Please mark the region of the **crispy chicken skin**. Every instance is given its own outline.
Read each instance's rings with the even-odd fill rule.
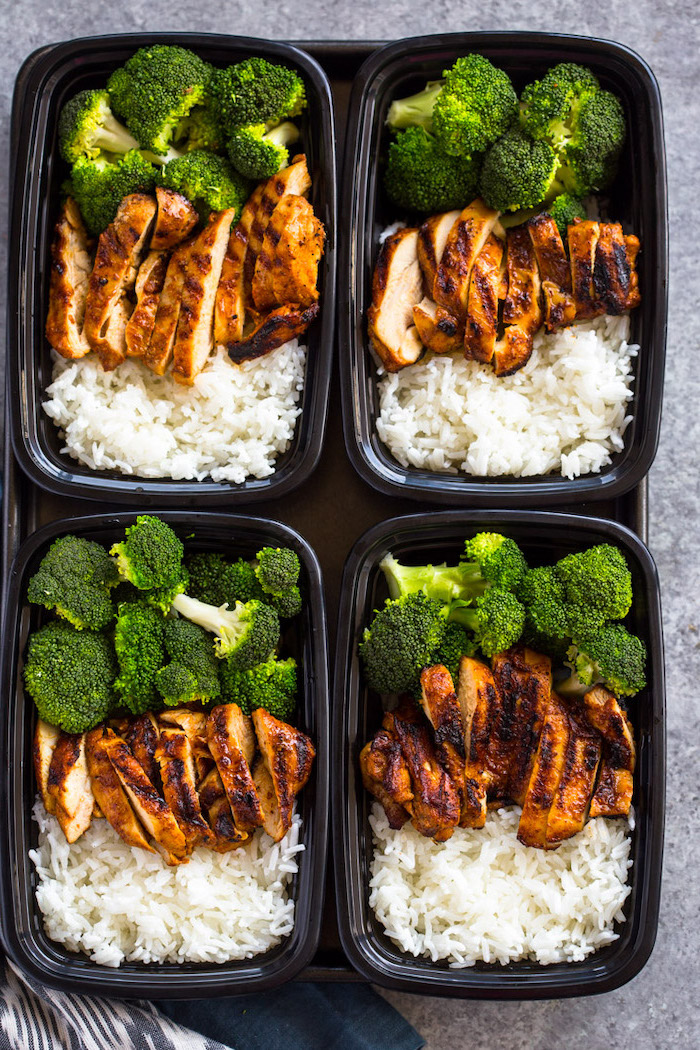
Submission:
[[[490,743],[501,702],[491,670],[483,662],[464,656],[460,659],[457,696],[464,728],[466,757],[464,774],[466,789],[462,813],[463,826],[479,828],[484,826],[487,812],[487,795],[492,783],[489,755]]]
[[[387,371],[394,372],[416,361],[424,350],[413,320],[413,307],[423,299],[423,279],[417,256],[418,232],[416,228],[404,228],[389,236],[381,247],[373,275],[372,303],[367,312],[368,330],[372,346]]]
[[[150,247],[151,251],[163,251],[172,249],[186,239],[194,229],[199,220],[198,213],[192,204],[182,195],[165,187],[157,186],[155,190],[157,202],[157,212]]]
[[[300,337],[318,314],[320,308],[316,302],[305,308],[286,305],[276,308],[263,317],[259,318],[251,329],[246,331],[240,341],[227,343],[227,351],[230,358],[236,364],[263,356],[294,338]]]
[[[156,757],[156,750],[160,735],[160,729],[152,712],[147,712],[131,720],[125,728],[122,734],[129,748],[154,787],[160,788],[160,781],[159,766]]]
[[[549,813],[563,772],[570,732],[570,723],[563,703],[556,694],[551,694],[544,716],[527,788],[523,801],[517,836],[519,841],[525,845],[547,848],[547,830]]]
[[[412,314],[418,337],[425,348],[435,353],[440,354],[460,349],[464,339],[463,327],[457,320],[442,307],[429,299],[425,298],[413,308]]]
[[[161,293],[165,280],[169,257],[165,251],[150,251],[140,268],[135,282],[136,305],[125,328],[125,339],[127,350],[127,356],[143,357],[151,337],[153,330]]]
[[[593,221],[577,221],[569,226],[567,231],[573,295],[577,319],[589,319],[603,312],[597,304],[593,278],[597,246],[600,234],[600,223]]]
[[[223,783],[236,827],[241,832],[248,833],[263,824],[263,813],[250,768],[255,750],[255,738],[250,720],[235,703],[213,707],[207,722],[207,735],[209,746]]]
[[[385,715],[384,728],[394,733],[398,739],[409,770],[413,795],[412,808],[412,823],[422,835],[444,841],[452,835],[460,819],[460,801],[459,794],[447,773],[438,760],[430,728],[422,715],[410,700],[404,700],[396,711]]]
[[[85,311],[83,332],[90,345],[97,353],[105,370],[114,370],[126,357],[126,343],[123,338],[109,337],[108,326],[111,314],[117,304],[133,287],[143,251],[146,246],[156,213],[155,199],[143,193],[136,193],[123,198],[114,220],[99,237],[96,256],[89,282]]]
[[[119,779],[110,761],[103,741],[104,729],[101,725],[86,734],[86,746],[87,766],[94,795],[104,816],[127,845],[138,847],[154,852],[146,837]]]
[[[268,805],[265,811],[265,828],[274,840],[279,842],[291,825],[295,797],[309,780],[315,755],[315,749],[309,737],[293,727],[277,719],[263,708],[258,708],[251,714],[263,763],[269,779],[263,774],[261,781]],[[270,807],[270,786],[277,806]]]
[[[178,324],[173,349],[173,376],[180,383],[191,384],[204,366],[213,348],[212,329],[215,299],[232,222],[235,216],[235,209],[229,209],[212,215],[207,226],[190,245],[184,275]]]
[[[529,220],[528,227],[541,277],[544,311],[544,322],[548,331],[556,331],[573,323],[576,315],[576,309],[572,294],[571,275],[569,264],[559,230],[553,218],[546,213],[542,213]]]
[[[493,785],[498,793],[522,805],[528,785],[536,745],[551,692],[551,662],[549,658],[521,646],[516,646],[495,656],[492,662],[494,678],[501,705],[493,736],[491,767],[494,776]]]
[[[90,351],[91,345],[83,331],[83,325],[90,273],[90,261],[87,236],[77,204],[70,196],[64,203],[59,220],[56,226],[51,248],[49,308],[46,323],[46,337],[51,346],[64,357],[73,359],[82,357]]]
[[[459,320],[466,319],[471,274],[474,263],[492,232],[500,213],[488,207],[482,199],[477,199],[461,212],[449,231],[437,270],[433,292],[433,299]]]
[[[636,750],[631,726],[614,695],[599,685],[584,696],[584,703],[588,719],[603,738],[603,752],[597,787],[592,800],[589,814],[591,818],[599,816],[613,817],[629,815],[633,789],[633,774],[636,762]]]
[[[234,822],[229,802],[218,769],[214,766],[208,773],[202,782],[199,789],[199,799],[201,808],[207,819],[214,837],[213,849],[217,852],[227,852],[234,849],[248,838],[248,834],[237,829]]]
[[[583,828],[593,792],[601,756],[601,738],[588,722],[583,705],[580,701],[570,700],[565,704],[570,730],[561,775],[548,816],[546,832],[546,848],[552,848],[577,833]]]
[[[33,741],[33,758],[36,780],[46,810],[50,815],[55,813],[55,800],[48,790],[49,771],[54,750],[58,741],[60,733],[58,729],[39,719],[36,725]]]
[[[287,193],[278,203],[270,218],[256,263],[252,283],[252,297],[256,310],[263,311],[279,305],[290,304],[305,307],[317,301],[319,296],[317,288],[318,266],[323,250],[325,232],[323,226],[316,217],[312,205],[302,196]]]
[[[491,361],[494,353],[498,328],[499,301],[505,296],[504,242],[491,233],[474,263],[470,280],[467,314],[464,339],[464,354],[466,358],[486,362]]]
[[[410,776],[406,762],[402,754],[400,744],[395,733],[382,729],[377,732],[372,740],[362,749],[359,760],[364,787],[382,804],[390,825],[394,829],[399,830],[410,817],[413,797]]]
[[[47,782],[47,793],[53,800],[54,812],[69,844],[76,841],[90,825],[95,801],[88,772],[85,748],[85,734],[69,734],[61,732],[54,748],[49,767]]]
[[[434,297],[435,283],[437,272],[450,232],[460,215],[459,210],[433,215],[423,223],[419,230],[417,252],[418,260],[422,270],[429,300]]]
[[[185,242],[174,252],[169,261],[163,286],[160,295],[149,343],[143,352],[142,358],[145,364],[157,375],[163,375],[170,364],[181,308],[181,299],[189,256],[190,242]]]
[[[214,845],[215,837],[202,815],[200,804],[196,788],[196,775],[192,749],[189,739],[183,730],[174,728],[161,730],[155,754],[160,770],[164,796],[174,815],[178,825],[184,834],[189,852],[200,845]]]
[[[185,837],[178,825],[172,811],[146,775],[125,741],[108,729],[103,736],[104,748],[124,790],[145,830],[162,850],[168,865],[176,865],[183,862],[187,856],[187,845]]]
[[[503,321],[505,329],[502,337],[496,341],[494,348],[494,360],[496,376],[510,375],[525,365],[531,356],[534,335],[542,323],[543,315],[541,304],[541,281],[535,253],[527,227],[522,226],[507,230],[507,265],[508,289],[503,308]]]

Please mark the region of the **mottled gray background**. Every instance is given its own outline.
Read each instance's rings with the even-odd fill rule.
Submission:
[[[656,950],[644,971],[624,989],[598,998],[528,1004],[457,1002],[387,992],[388,997],[424,1035],[431,1050],[469,1046],[471,1050],[547,1050],[563,1043],[569,1050],[598,1050],[610,1046],[630,1046],[640,1050],[673,1047],[683,1050],[700,1047],[700,936],[700,810],[697,693],[700,683],[698,528],[697,524],[700,382],[700,269],[698,189],[700,185],[700,4],[691,0],[639,0],[635,3],[607,0],[570,4],[555,0],[481,0],[477,3],[457,0],[373,0],[263,3],[259,0],[238,3],[215,0],[124,0],[110,5],[93,0],[0,0],[3,45],[0,51],[0,119],[5,154],[13,80],[24,57],[43,44],[82,35],[143,31],[204,31],[298,39],[388,39],[434,32],[512,29],[572,32],[607,37],[632,47],[650,63],[660,83],[664,105],[668,161],[671,252],[668,358],[661,447],[650,477],[650,545],[658,565],[662,584],[668,675],[668,793],[666,855],[660,927]],[[7,164],[0,163],[0,199],[7,199]],[[1,231],[3,273],[8,246],[4,206]],[[3,279],[0,323],[4,325],[5,291]]]

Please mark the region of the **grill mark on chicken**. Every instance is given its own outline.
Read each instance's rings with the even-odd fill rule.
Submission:
[[[474,263],[470,283],[467,315],[464,340],[464,353],[466,358],[486,362],[490,362],[494,354],[498,325],[499,301],[503,293],[503,269],[504,243],[491,233]]]
[[[447,773],[439,763],[427,724],[409,701],[404,703],[385,720],[385,728],[395,732],[409,770],[414,798],[412,804],[412,818],[415,828],[423,835],[443,842],[451,836],[460,819],[460,800],[458,792]]]
[[[129,723],[123,734],[126,742],[144,772],[154,787],[159,788],[160,784],[159,766],[156,757],[156,749],[160,735],[160,730],[154,717],[149,711]]]
[[[542,323],[541,292],[541,281],[535,253],[527,226],[507,230],[507,259],[508,289],[503,308],[503,322],[506,327],[502,337],[496,341],[494,348],[495,370],[497,376],[511,375],[526,364],[532,352],[533,336]]]
[[[165,800],[169,805],[180,828],[185,836],[189,851],[199,845],[213,845],[215,840],[213,834],[202,815],[198,796],[196,791],[195,768],[191,745],[185,732],[179,729],[162,729],[156,751],[156,759],[159,765]]]
[[[68,842],[73,843],[79,838],[90,824],[95,801],[88,773],[85,749],[85,734],[69,734],[61,732],[52,753],[47,779],[47,793],[53,799],[55,815]]]
[[[449,232],[435,278],[433,297],[438,304],[444,307],[458,319],[464,319],[466,315],[471,274],[474,263],[484,246],[499,216],[499,212],[489,208],[482,200],[477,199],[463,210]]]
[[[199,220],[198,213],[192,204],[182,195],[165,187],[157,186],[155,190],[158,208],[150,247],[152,251],[165,251],[173,248],[186,239],[194,229]]]
[[[146,838],[117,774],[109,759],[103,740],[104,728],[99,726],[86,734],[86,752],[88,772],[91,779],[92,790],[105,818],[128,845],[142,848],[152,853],[155,851]]]
[[[571,324],[575,320],[576,308],[572,294],[571,272],[561,236],[556,223],[549,214],[543,213],[529,220],[528,227],[541,277],[544,306],[544,320],[547,331],[556,331]]]
[[[413,795],[408,767],[401,751],[401,746],[395,733],[382,728],[363,749],[360,755],[360,765],[364,787],[382,804],[390,826],[396,830],[401,829],[411,815]]]
[[[90,273],[90,262],[88,250],[88,239],[78,206],[72,198],[67,198],[63,206],[51,246],[51,258],[49,304],[45,331],[47,340],[54,349],[64,357],[71,359],[81,358],[90,351],[91,345],[83,331],[83,325]]]
[[[556,694],[552,694],[545,712],[529,780],[523,801],[517,836],[519,841],[526,845],[546,848],[548,817],[562,774],[570,730],[570,724],[561,700]]]
[[[601,739],[588,721],[582,704],[576,700],[567,702],[566,709],[570,731],[560,780],[548,816],[546,834],[546,844],[548,848],[555,847],[581,830],[584,826],[594,787],[601,756]]]
[[[593,288],[598,307],[601,311],[613,315],[618,315],[626,311],[630,290],[631,270],[621,225],[612,223],[600,224],[600,233],[597,244],[593,274]]]
[[[207,724],[207,736],[210,749],[215,761],[229,801],[234,821],[239,830],[249,832],[262,825],[263,815],[250,769],[255,747],[255,740],[250,727],[250,720],[243,715],[237,704],[219,705],[211,711]],[[252,736],[252,747],[249,741]]]

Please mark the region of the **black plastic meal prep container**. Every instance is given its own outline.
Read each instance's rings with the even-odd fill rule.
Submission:
[[[311,777],[296,804],[303,820],[302,840],[307,848],[298,855],[299,871],[290,883],[289,894],[295,901],[295,924],[292,933],[271,951],[246,960],[223,963],[142,964],[125,962],[118,968],[103,966],[48,939],[35,898],[36,874],[27,852],[37,844],[37,828],[31,814],[37,792],[32,763],[32,737],[36,718],[32,699],[23,691],[22,670],[27,637],[48,615],[26,602],[27,583],[54,538],[69,533],[110,545],[123,538],[125,527],[136,519],[132,511],[53,521],[30,536],[18,551],[8,580],[1,677],[4,702],[0,731],[5,760],[0,780],[1,903],[3,944],[7,953],[26,973],[60,990],[129,998],[197,998],[234,995],[273,988],[293,978],[310,962],[318,944],[325,877],[329,786],[329,726],[326,616],[321,572],[315,553],[297,532],[276,521],[222,513],[156,512],[175,529],[188,550],[233,551],[251,559],[263,545],[292,547],[301,560],[300,586],[304,600],[302,613],[284,627],[285,648],[299,663],[299,704],[294,723],[311,736],[317,752]]]
[[[660,93],[655,77],[645,62],[631,50],[614,42],[575,36],[521,32],[461,33],[405,39],[381,48],[366,61],[355,80],[347,130],[342,206],[343,223],[341,261],[339,271],[339,346],[345,439],[350,458],[363,479],[382,492],[420,500],[472,507],[554,505],[616,496],[634,487],[648,471],[656,452],[660,424],[666,336],[668,255],[666,170]],[[372,273],[378,255],[378,234],[397,219],[416,224],[416,219],[389,204],[382,187],[383,162],[389,140],[385,122],[390,102],[424,88],[426,81],[437,79],[459,56],[478,51],[510,75],[517,91],[558,62],[577,62],[592,68],[603,86],[620,96],[626,113],[628,132],[616,180],[608,194],[607,215],[642,240],[638,265],[642,304],[632,312],[632,342],[642,344],[635,366],[634,396],[630,411],[635,415],[624,435],[625,446],[600,473],[569,480],[558,475],[516,478],[451,475],[400,465],[375,432],[379,406],[375,363],[367,336],[366,311],[371,302]]]
[[[82,38],[42,48],[28,57],[17,78],[13,104],[9,242],[13,247],[9,264],[8,291],[7,401],[14,452],[30,479],[52,492],[100,501],[137,505],[198,506],[251,503],[284,495],[303,482],[316,467],[324,438],[334,342],[336,245],[336,184],[334,116],[328,76],[311,56],[293,46],[261,39],[220,35],[172,33],[141,33]],[[312,183],[310,200],[326,231],[326,246],[319,270],[320,312],[303,338],[308,348],[301,412],[290,448],[276,459],[274,473],[263,479],[249,478],[241,484],[142,478],[113,471],[94,471],[61,451],[63,443],[56,427],[40,407],[51,378],[50,350],[43,331],[48,307],[50,244],[59,209],[60,189],[68,173],[57,147],[57,118],[63,104],[78,90],[105,85],[109,75],[139,48],[153,43],[182,45],[216,66],[225,66],[255,54],[294,67],[304,77],[309,105],[299,120]]]
[[[552,999],[608,992],[632,979],[646,963],[654,945],[658,919],[665,811],[665,702],[662,631],[658,578],[650,553],[636,535],[623,526],[607,520],[547,512],[482,510],[423,513],[385,521],[369,530],[356,544],[346,563],[342,585],[335,672],[332,782],[333,838],[339,927],[343,947],[353,966],[369,980],[394,989],[431,995],[489,999]],[[381,725],[381,701],[364,683],[356,648],[363,631],[388,594],[379,562],[390,551],[406,564],[423,564],[457,560],[466,538],[481,530],[500,531],[518,541],[531,565],[552,563],[564,555],[600,542],[616,544],[624,552],[633,576],[634,604],[627,622],[631,631],[641,636],[648,646],[647,687],[628,703],[638,752],[633,801],[636,823],[632,836],[631,892],[624,906],[626,921],[615,928],[620,938],[581,962],[543,966],[533,962],[480,964],[462,970],[404,953],[388,938],[369,905],[369,872],[372,856],[372,836],[368,818],[373,799],[363,787],[359,766],[359,751]]]

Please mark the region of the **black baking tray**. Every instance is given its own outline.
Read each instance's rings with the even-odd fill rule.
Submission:
[[[37,878],[27,852],[37,844],[37,828],[31,816],[36,790],[31,756],[35,714],[34,705],[22,687],[22,658],[28,633],[49,617],[26,603],[27,583],[53,539],[68,532],[109,546],[123,538],[124,528],[136,519],[132,511],[57,520],[35,532],[22,546],[11,569],[7,591],[0,676],[5,702],[1,729],[1,754],[16,756],[15,761],[5,764],[0,788],[2,931],[6,952],[25,971],[46,984],[65,991],[138,998],[197,997],[238,994],[272,988],[296,976],[311,960],[318,945],[326,866],[329,758],[329,713],[326,618],[321,570],[314,552],[298,533],[276,521],[230,514],[168,510],[156,512],[178,532],[188,552],[231,549],[250,559],[264,545],[294,548],[301,561],[300,585],[304,598],[303,612],[285,630],[285,649],[297,659],[300,669],[300,700],[296,724],[313,738],[317,752],[311,778],[297,802],[303,820],[302,839],[307,847],[299,856],[299,870],[288,891],[295,902],[295,929],[279,946],[254,959],[218,964],[147,964],[123,962],[118,969],[98,965],[82,954],[71,952],[47,938],[35,897]]]
[[[532,511],[464,511],[420,513],[380,523],[358,540],[346,563],[342,584],[335,666],[332,784],[333,830],[337,903],[341,942],[353,965],[370,980],[398,990],[465,998],[520,999],[553,999],[612,991],[635,976],[647,961],[654,944],[658,920],[665,811],[665,703],[663,649],[659,586],[655,565],[645,545],[630,530],[614,522],[584,516]],[[602,542],[614,543],[624,551],[633,576],[634,603],[628,619],[630,629],[644,639],[648,648],[648,686],[628,704],[638,750],[634,797],[636,824],[632,837],[631,893],[624,907],[626,921],[617,928],[619,939],[580,962],[544,966],[531,962],[479,965],[461,970],[403,953],[387,937],[369,906],[369,867],[372,855],[372,835],[367,816],[373,801],[363,787],[358,762],[360,750],[382,724],[381,699],[364,685],[356,649],[361,633],[388,594],[379,562],[389,550],[404,562],[420,564],[457,560],[467,537],[481,530],[502,532],[519,542],[530,564],[548,564],[569,553]]]
[[[345,439],[350,458],[363,479],[381,491],[430,502],[472,507],[553,505],[616,496],[635,486],[646,474],[655,456],[660,426],[666,337],[668,256],[666,173],[661,102],[657,81],[645,61],[623,45],[601,39],[523,32],[445,34],[397,41],[374,53],[360,70],[354,84],[347,130],[342,201],[343,228],[338,288],[339,341]],[[375,432],[379,406],[375,367],[366,330],[366,310],[371,301],[371,282],[379,232],[395,220],[416,221],[387,203],[381,187],[381,166],[388,142],[385,120],[390,101],[421,89],[427,80],[436,80],[457,57],[473,51],[483,54],[510,75],[517,91],[558,62],[578,62],[592,68],[604,86],[620,96],[627,114],[628,132],[618,175],[606,203],[609,216],[640,237],[639,273],[643,304],[632,313],[632,342],[642,344],[635,368],[633,419],[625,433],[625,446],[600,473],[569,480],[558,475],[503,479],[444,474],[416,468],[404,468],[397,462]]]
[[[9,240],[13,247],[9,270],[7,367],[10,428],[16,456],[32,481],[54,492],[109,502],[136,505],[184,506],[238,505],[285,495],[309,476],[317,464],[324,438],[332,360],[335,316],[336,218],[335,130],[330,88],[326,74],[309,54],[287,44],[245,37],[174,33],[141,33],[82,38],[40,49],[28,58],[18,74],[13,104],[12,137],[14,149]],[[88,87],[104,86],[108,75],[140,47],[153,42],[176,44],[190,48],[215,65],[223,66],[254,54],[295,67],[305,79],[309,106],[300,120],[303,147],[307,155],[312,181],[311,201],[327,232],[326,248],[319,271],[320,313],[305,337],[308,349],[301,411],[290,448],[277,459],[275,472],[263,479],[250,478],[240,484],[139,478],[114,471],[94,471],[61,451],[62,443],[57,428],[40,407],[51,373],[50,351],[43,332],[48,303],[50,242],[58,211],[60,188],[68,172],[58,153],[56,127],[60,107],[75,91]]]

